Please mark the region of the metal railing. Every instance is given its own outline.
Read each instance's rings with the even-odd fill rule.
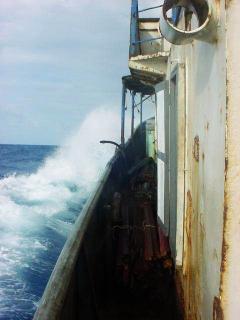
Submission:
[[[156,6],[143,9],[139,10],[138,9],[138,13],[147,11],[162,7],[163,5],[164,4]]]
[[[146,39],[141,40],[140,38],[138,26],[139,13],[157,9],[162,7],[164,5],[162,4],[138,10],[138,0],[132,0],[131,13],[130,35],[130,46],[129,53],[130,57],[136,56],[141,54],[141,46],[139,46],[143,43],[160,40],[164,38],[162,37],[163,36]]]

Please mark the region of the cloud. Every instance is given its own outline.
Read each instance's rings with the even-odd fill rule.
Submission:
[[[21,142],[17,132],[22,130],[27,142],[27,135],[32,143],[36,142],[49,143],[53,136],[56,141],[67,134],[65,127],[58,124],[68,122],[68,128],[75,127],[91,109],[105,104],[116,106],[120,105],[121,95],[121,76],[128,73],[129,18],[131,4],[131,0],[0,0],[0,86],[1,104],[7,106],[4,111],[1,105],[0,110],[2,122],[1,129],[5,137],[12,137],[11,142],[17,141]],[[38,124],[39,132],[33,132],[29,126],[24,126],[15,122],[16,128],[15,132],[10,131],[11,119],[15,119],[18,109],[24,119],[30,122]],[[141,0],[139,7],[143,8],[153,4],[158,4],[158,1]],[[41,130],[47,134],[40,135]],[[56,133],[59,127],[61,132]]]

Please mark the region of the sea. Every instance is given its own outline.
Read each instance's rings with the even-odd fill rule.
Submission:
[[[74,223],[102,173],[108,161],[114,153],[113,145],[100,145],[98,140],[117,140],[119,133],[119,120],[114,111],[105,108],[101,108],[89,113],[78,129],[71,133],[60,146],[0,144],[0,320],[32,319],[54,266],[67,238],[71,232]]]

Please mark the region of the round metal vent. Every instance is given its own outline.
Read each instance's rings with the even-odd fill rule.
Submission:
[[[160,29],[163,36],[170,42],[177,45],[186,44],[191,42],[195,39],[206,41],[212,41],[213,37],[214,29],[216,30],[216,25],[211,22],[213,22],[212,15],[212,11],[210,6],[206,0],[165,0],[161,11],[160,22]]]

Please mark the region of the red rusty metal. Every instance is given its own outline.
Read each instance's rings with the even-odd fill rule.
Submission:
[[[161,263],[164,268],[170,269],[173,265],[170,256],[170,249],[168,239],[161,227],[158,223],[156,210],[156,206],[154,201],[155,197],[154,193],[156,189],[156,182],[154,176],[154,166],[149,166],[144,168],[138,175],[132,178],[122,195],[115,193],[113,199],[113,213],[114,217],[113,221],[118,223],[113,226],[114,241],[116,241],[116,265],[118,277],[120,276],[124,285],[128,285],[134,281],[133,278],[141,276],[150,270],[155,262]]]

